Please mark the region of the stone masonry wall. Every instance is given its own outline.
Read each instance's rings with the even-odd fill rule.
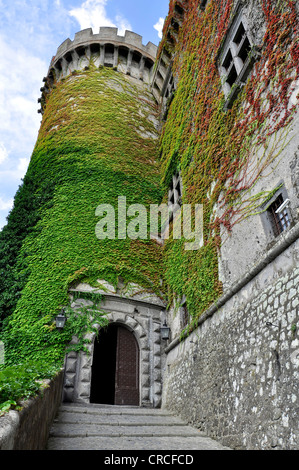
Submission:
[[[64,374],[64,370],[62,370],[39,395],[23,403],[21,411],[11,411],[0,417],[0,450],[44,450],[47,442],[50,428],[61,403]]]
[[[298,421],[299,411],[298,381],[299,375],[299,334],[298,291],[299,279],[298,256],[298,244],[294,243],[268,265],[244,287],[211,316],[207,317],[186,340],[169,349],[164,378],[163,395],[163,406],[176,412],[186,420],[225,445],[235,449],[254,449],[258,450],[275,449],[298,449],[299,443]]]

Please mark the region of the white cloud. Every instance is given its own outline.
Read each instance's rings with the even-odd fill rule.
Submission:
[[[6,211],[6,212],[13,208],[13,199],[8,200],[4,200],[1,196],[0,198],[0,211]]]
[[[19,185],[27,170],[30,157],[36,140],[41,118],[37,113],[38,106],[37,99],[40,95],[40,88],[42,84],[42,79],[48,67],[47,62],[38,58],[32,50],[27,50],[24,44],[17,43],[13,37],[6,37],[0,33],[0,47],[1,51],[0,72],[1,79],[0,84],[0,199],[0,230],[6,223],[6,217],[13,205],[13,197]]]
[[[121,15],[117,15],[115,18],[116,22],[116,26],[117,26],[119,31],[118,31],[120,35],[124,35],[125,31],[128,30],[128,31],[132,30],[132,26],[131,25],[126,18],[122,17]]]
[[[29,158],[24,157],[20,158],[15,161],[8,161],[5,169],[0,171],[0,186],[2,191],[1,183],[2,181],[9,182],[15,184],[16,181],[20,181],[25,175],[27,171],[30,160],[30,158]],[[2,185],[3,187],[3,182]]]
[[[11,207],[12,198],[21,182],[20,179],[24,177],[37,137],[41,119],[41,115],[37,113],[39,107],[37,100],[41,95],[40,88],[43,84],[42,79],[47,73],[49,63],[57,48],[71,34],[73,22],[62,0],[49,1],[31,0],[12,1],[8,0],[0,0],[0,20],[1,24],[0,39],[1,60],[0,65],[0,199],[0,230],[5,224],[5,218]]]
[[[0,142],[0,164],[6,160],[7,160],[8,154],[8,152],[5,147],[3,143]]]
[[[119,34],[123,35],[126,29],[131,31],[131,26],[129,22],[121,15],[117,15],[114,20],[110,19],[107,14],[106,9],[106,5],[108,0],[86,0],[81,6],[81,7],[70,10],[69,13],[72,16],[77,20],[80,25],[80,29],[85,29],[91,27],[94,33],[98,32],[100,26],[117,27],[119,30]]]
[[[39,89],[42,83],[42,79],[48,67],[47,62],[31,54],[20,44],[17,47],[0,36],[0,47],[1,51],[0,72],[1,79],[0,86],[0,139],[9,154],[13,155],[22,151],[31,154],[34,140],[36,139],[38,130],[40,125],[40,118],[37,113],[38,106],[37,99],[40,95]]]
[[[164,23],[164,18],[160,17],[158,21],[154,26],[154,29],[156,29],[158,33],[158,36],[161,40],[162,38],[162,34]]]
[[[18,165],[17,170],[21,176],[22,177],[26,172],[27,171],[30,160],[30,158],[20,158],[19,161]]]

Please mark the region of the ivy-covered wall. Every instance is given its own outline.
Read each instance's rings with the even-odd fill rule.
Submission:
[[[160,140],[162,179],[166,190],[173,174],[179,170],[183,181],[183,203],[202,203],[204,207],[204,247],[197,251],[185,251],[183,241],[168,241],[164,247],[166,276],[172,308],[168,315],[172,336],[166,350],[167,356],[163,379],[163,405],[203,432],[233,449],[280,450],[298,449],[298,436],[296,420],[298,416],[298,395],[295,391],[299,372],[298,349],[298,281],[298,134],[299,118],[298,113],[299,83],[298,2],[291,0],[214,0],[172,1],[158,55],[168,54],[174,58],[173,70],[177,84]],[[232,24],[237,5],[241,5],[244,16],[258,53],[252,70],[230,109],[225,108],[226,97],[223,91],[219,68],[220,52]],[[287,230],[276,237],[271,237],[263,225],[264,208],[280,186],[284,186],[289,201],[288,210],[291,222]],[[177,301],[185,295],[191,321],[186,330],[185,313]]]
[[[190,318],[195,322],[223,293],[219,263],[225,239],[236,240],[234,234],[240,224],[257,216],[261,203],[274,194],[271,185],[261,183],[266,174],[271,181],[271,174],[289,138],[296,116],[296,89],[299,73],[298,17],[295,0],[249,0],[241,2],[248,17],[256,11],[262,28],[256,33],[258,55],[251,74],[229,110],[224,108],[225,100],[218,67],[218,55],[230,26],[237,0],[171,0],[158,57],[165,51],[173,60],[172,72],[175,78],[176,87],[160,136],[158,130],[159,110],[149,89],[141,82],[107,68],[96,68],[91,61],[86,70],[75,72],[55,84],[48,97],[40,131],[28,171],[18,192],[7,225],[0,234],[0,311],[7,366],[30,361],[61,364],[66,346],[74,335],[81,336],[91,328],[87,315],[76,315],[69,310],[65,329],[61,332],[55,329],[54,320],[61,308],[69,303],[68,289],[82,282],[98,287],[99,278],[116,287],[120,277],[123,282],[132,282],[168,300],[170,306],[175,299],[186,296]],[[166,201],[171,177],[179,170],[183,181],[183,203],[204,205],[204,246],[198,251],[185,251],[185,240],[166,240],[163,247],[154,240],[98,240],[95,234],[97,206],[102,203],[117,207],[117,196],[126,196],[128,205],[134,203],[147,205]],[[105,320],[100,311],[94,316],[97,323],[104,325]],[[175,14],[180,16],[179,29],[173,19]],[[242,248],[242,240],[239,236],[237,246]]]
[[[174,172],[180,170],[183,182],[183,203],[204,205],[204,247],[198,251],[184,251],[184,240],[167,242],[164,250],[169,299],[186,296],[189,313],[193,319],[198,318],[219,296],[223,290],[219,274],[219,260],[224,239],[231,238],[230,256],[237,263],[234,247],[242,249],[242,237],[234,237],[236,227],[244,220],[248,221],[245,233],[250,231],[250,221],[257,217],[261,203],[271,194],[271,173],[288,141],[296,113],[297,104],[292,101],[299,77],[298,58],[298,19],[295,0],[271,1],[266,0],[237,2],[232,0],[208,1],[203,9],[199,0],[170,1],[170,10],[164,26],[164,35],[160,45],[158,56],[165,52],[173,57],[173,72],[177,85],[162,132],[160,149],[162,180],[166,192]],[[226,98],[223,91],[219,69],[219,54],[231,24],[237,4],[241,4],[250,26],[257,18],[260,29],[256,35],[251,31],[255,40],[254,47],[258,52],[252,72],[229,110],[224,109]],[[264,176],[268,176],[266,183],[259,184]]]
[[[161,247],[152,240],[110,239],[100,240],[96,237],[95,228],[100,219],[95,214],[97,206],[103,203],[112,205],[117,210],[118,196],[126,196],[128,204],[138,203],[147,206],[151,203],[160,203],[161,196],[157,158],[158,147],[157,108],[146,85],[108,68],[96,68],[91,63],[88,70],[77,72],[55,84],[48,98],[38,138],[24,182],[17,195],[14,206],[0,239],[1,250],[4,255],[1,266],[3,295],[1,305],[6,365],[32,360],[60,364],[64,357],[66,346],[74,334],[82,338],[90,326],[87,315],[77,316],[69,312],[64,332],[56,330],[54,321],[61,308],[69,304],[68,289],[80,282],[88,282],[91,286],[99,287],[98,278],[116,286],[120,277],[123,283],[132,282],[160,296],[163,273],[161,259]],[[100,324],[106,324],[100,313],[93,318]]]

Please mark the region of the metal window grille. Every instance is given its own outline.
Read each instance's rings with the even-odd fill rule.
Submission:
[[[279,212],[277,214],[276,212],[278,208],[282,205],[283,201],[283,199],[282,195],[279,195],[277,199],[272,203],[268,209],[268,213],[270,214],[274,235],[277,236],[284,231],[289,227],[291,222],[290,219],[287,208],[285,208]]]

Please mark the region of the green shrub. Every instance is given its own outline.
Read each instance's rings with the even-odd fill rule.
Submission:
[[[41,362],[39,363],[30,362],[25,364],[21,364],[4,368],[3,366],[0,372],[0,411],[8,411],[11,406],[16,406],[20,400],[27,399],[38,394],[42,386],[41,380],[46,379],[51,379],[56,375],[60,367],[56,364],[49,365]]]

